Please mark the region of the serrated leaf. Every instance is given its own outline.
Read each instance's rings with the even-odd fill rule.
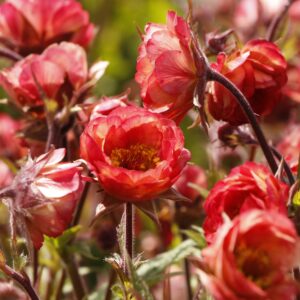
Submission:
[[[142,277],[138,275],[137,270],[136,270],[131,258],[130,258],[128,254],[126,252],[126,260],[128,271],[129,269],[129,274],[130,280],[133,285],[134,290],[138,292],[142,297],[143,300],[152,300],[154,299],[150,292],[149,288],[147,284],[143,279]]]
[[[179,245],[175,248],[164,253],[158,255],[152,259],[145,262],[138,268],[137,272],[138,276],[142,277],[150,286],[160,281],[164,275],[164,272],[167,267],[179,261],[192,254],[198,253],[198,250],[196,248],[197,244],[192,240],[186,240]]]

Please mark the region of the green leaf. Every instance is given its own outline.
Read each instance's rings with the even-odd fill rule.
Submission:
[[[293,205],[299,207],[300,205],[300,191],[297,191],[294,195],[292,201]]]
[[[149,288],[147,284],[143,279],[142,277],[138,275],[137,271],[131,259],[127,253],[126,257],[126,261],[128,270],[129,270],[129,274],[130,280],[133,285],[134,290],[138,292],[142,297],[143,300],[152,300],[154,299],[150,292]]]
[[[187,230],[183,230],[181,231],[191,239],[196,242],[199,248],[201,249],[205,248],[207,244],[206,241],[204,234],[204,232],[202,228],[197,226],[192,226],[192,229]]]
[[[186,240],[179,245],[175,248],[164,253],[158,255],[152,259],[145,262],[138,268],[137,272],[138,276],[142,277],[148,284],[153,285],[159,281],[163,278],[165,269],[169,266],[179,261],[192,254],[199,254],[199,250],[195,248],[198,246],[193,240]]]
[[[45,241],[53,246],[54,246],[55,249],[60,252],[64,250],[71,240],[75,238],[76,234],[81,230],[81,225],[77,225],[77,226],[72,227],[64,231],[63,234],[56,238],[47,237],[46,235],[45,240]]]

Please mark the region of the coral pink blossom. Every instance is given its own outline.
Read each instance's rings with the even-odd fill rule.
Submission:
[[[300,124],[291,124],[287,129],[282,139],[277,146],[278,151],[282,154],[290,166],[292,170],[296,175],[298,170],[298,165],[300,153]]]
[[[6,187],[12,183],[13,179],[13,175],[11,171],[7,165],[2,161],[0,159],[0,189]]]
[[[222,213],[226,214],[232,219],[241,213],[252,209],[273,210],[286,214],[286,205],[288,198],[289,187],[284,183],[275,178],[269,170],[263,165],[251,162],[247,162],[241,166],[233,168],[227,177],[216,184],[210,192],[204,204],[204,208],[206,213],[206,218],[203,226],[208,242],[213,241],[216,232],[223,223]]]
[[[27,55],[31,53],[41,53],[46,47],[55,42],[68,41],[73,42],[85,47],[89,45],[95,34],[95,26],[89,22],[89,14],[83,10],[80,3],[74,0],[58,0],[54,1],[48,0],[6,0],[0,7],[0,38],[6,45],[23,55]]]
[[[140,201],[152,199],[170,188],[177,179],[190,157],[190,153],[184,147],[184,138],[182,132],[173,121],[159,115],[137,107],[130,106],[122,108],[118,108],[112,111],[109,115],[92,120],[87,126],[81,137],[81,155],[88,163],[98,178],[100,183],[105,191],[109,194],[122,201]]]
[[[81,175],[81,170],[78,163],[67,163],[61,162],[65,155],[65,149],[56,149],[40,156],[36,160],[29,159],[28,161],[15,178],[12,186],[15,193],[15,198],[8,204],[19,219],[23,218],[28,232],[35,248],[40,248],[44,240],[43,235],[53,237],[57,237],[66,229],[70,222],[83,186]]]
[[[207,180],[205,172],[202,168],[196,165],[187,165],[184,169],[181,175],[174,185],[177,190],[184,196],[192,200],[194,200],[198,197],[200,196],[196,189],[189,186],[189,184],[192,184],[200,187],[201,188],[206,188],[207,186]]]
[[[286,75],[287,64],[278,47],[274,44],[265,40],[252,40],[245,45],[242,49],[236,51],[228,56],[223,53],[218,54],[216,63],[211,65],[234,83],[243,93],[246,97],[255,113],[261,116],[269,114],[281,97],[281,90],[287,81],[287,73]],[[231,93],[224,87],[218,83],[212,84],[212,97],[209,98],[208,106],[210,114],[217,120],[222,120],[234,125],[240,125],[248,122],[247,119]]]
[[[300,103],[300,88],[298,82],[299,84],[300,78],[300,65],[290,65],[289,67],[288,65],[287,77],[288,75],[288,80],[286,85],[283,90],[283,92],[287,97],[296,102]]]
[[[21,127],[21,125],[19,121],[15,120],[8,115],[3,113],[0,113],[0,156],[11,159],[16,159],[20,158],[24,153],[25,155],[25,149],[21,147],[22,141],[16,136]]]
[[[293,300],[296,295],[297,289],[290,272],[299,262],[299,240],[293,224],[287,217],[274,211],[253,210],[239,215],[232,223],[229,222],[223,225],[218,234],[215,243],[204,249],[202,252],[200,277],[202,283],[211,294],[215,300],[238,300],[242,299],[269,300]]]
[[[49,99],[55,99],[59,107],[63,106],[66,100],[72,96],[72,92],[79,89],[84,84],[88,78],[88,71],[86,53],[81,47],[72,43],[62,42],[64,43],[51,45],[40,55],[31,55],[16,63],[13,67],[5,69],[0,73],[0,83],[9,95],[14,103],[25,111],[30,111],[36,113],[43,111],[44,103],[41,92]]]
[[[127,93],[119,95],[110,97],[103,97],[97,101],[93,103],[84,103],[82,106],[83,110],[84,111],[80,112],[80,117],[83,122],[87,122],[87,121],[95,119],[102,116],[106,116],[115,109],[120,107],[124,107],[132,105],[134,105],[134,103],[129,101]]]
[[[135,78],[137,82],[141,85],[141,96],[143,100],[144,106],[155,112],[163,113],[166,116],[178,122],[182,119],[188,110],[193,107],[193,101],[194,91],[197,80],[197,72],[192,53],[191,48],[192,39],[189,26],[186,21],[171,11],[167,13],[167,25],[151,23],[147,24],[145,30],[139,50],[139,56],[137,62],[137,72]]]

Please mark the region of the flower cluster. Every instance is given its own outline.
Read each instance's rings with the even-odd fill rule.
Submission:
[[[124,71],[131,70],[128,64],[112,64],[112,72],[97,86],[97,82],[104,74],[109,61],[98,61],[90,66],[91,57],[107,55],[109,51],[87,53],[96,31],[87,11],[75,0],[4,0],[0,5],[0,84],[9,99],[0,99],[0,269],[9,277],[0,280],[0,298],[27,299],[52,298],[75,299],[84,299],[104,296],[94,290],[100,281],[107,281],[109,290],[115,278],[101,271],[102,263],[94,269],[86,266],[109,251],[120,251],[106,259],[117,273],[120,286],[113,286],[113,297],[128,299],[152,299],[151,292],[158,298],[187,299],[198,298],[190,279],[200,282],[200,290],[217,300],[293,300],[299,297],[299,239],[300,225],[299,155],[300,147],[299,102],[300,71],[299,54],[300,34],[295,25],[300,19],[298,9],[300,1],[242,0],[238,2],[231,0],[190,4],[187,19],[172,11],[167,12],[166,24],[148,23],[140,36],[135,81],[125,82]],[[278,138],[281,119],[273,109],[281,99],[287,113],[288,126]],[[102,3],[99,11],[95,0],[87,6],[95,8],[95,17],[114,10],[114,3]],[[171,270],[180,273],[179,285],[163,279]],[[118,31],[112,27],[103,39],[110,48]],[[130,56],[128,43],[123,36],[118,42],[125,58]],[[225,20],[219,28],[231,27],[221,33],[212,24],[221,14]],[[291,18],[289,30],[281,30],[286,16]],[[116,83],[128,89],[117,96],[108,92],[122,89]],[[189,132],[183,128],[190,117],[193,123]],[[177,262],[185,258],[185,273]],[[13,286],[9,278],[19,283],[23,291]],[[239,158],[229,161],[222,153]],[[65,289],[65,282],[72,283],[73,289]],[[117,70],[122,70],[122,76],[113,78]],[[229,20],[226,11],[230,9],[232,13]],[[197,268],[188,268],[193,261]],[[155,229],[150,221],[160,225]],[[187,293],[178,290],[186,286]],[[109,22],[106,17],[101,26]],[[83,265],[87,271],[81,275]],[[104,96],[103,86],[109,96]]]

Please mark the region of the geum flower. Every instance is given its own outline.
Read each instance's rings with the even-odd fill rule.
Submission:
[[[107,115],[115,109],[119,107],[134,106],[132,105],[136,105],[128,99],[129,90],[121,94],[110,97],[105,96],[94,102],[86,102],[81,105],[82,112],[81,110],[79,113],[79,117],[81,121],[81,122],[85,123],[96,118]]]
[[[73,93],[78,91],[88,80],[88,70],[86,54],[83,48],[72,43],[63,42],[59,44],[54,44],[49,47],[40,55],[31,55],[18,62],[12,67],[3,70],[0,74],[0,84],[9,95],[12,101],[21,109],[26,112],[28,111],[35,115],[43,115],[45,103],[43,96],[56,102],[57,109],[61,109],[72,97]]]
[[[43,235],[54,237],[59,236],[67,227],[71,220],[83,187],[83,182],[81,176],[80,162],[68,163],[61,162],[65,155],[65,149],[53,149],[33,160],[30,157],[27,162],[16,176],[9,189],[12,196],[4,200],[8,205],[14,221],[14,226],[21,225],[37,250],[41,247],[44,239]]]
[[[27,55],[33,53],[40,53],[51,44],[57,42],[67,41],[76,43],[84,47],[88,46],[95,36],[95,26],[89,22],[89,16],[87,12],[83,10],[81,4],[74,0],[58,0],[54,1],[50,0],[6,0],[0,7],[0,38],[2,43],[23,55]]]
[[[167,25],[162,24],[148,23],[145,28],[145,33],[142,37],[142,42],[139,48],[139,54],[137,62],[137,70],[135,78],[141,87],[141,95],[144,106],[154,112],[159,112],[172,119],[178,123],[193,106],[194,91],[199,78],[204,77],[204,71],[205,65],[197,64],[194,61],[192,47],[193,41],[190,28],[185,20],[178,16],[173,11],[169,11],[167,17]]]
[[[252,210],[244,213],[235,218],[232,222],[228,221],[221,228],[216,237],[216,241],[202,251],[200,259],[196,259],[195,262],[201,268],[200,275],[201,282],[215,300],[238,300],[242,299],[263,300],[290,300],[295,299],[297,292],[296,283],[292,280],[291,271],[299,262],[299,238],[292,222],[285,216],[274,211]]]
[[[272,112],[273,108],[281,98],[281,92],[283,87],[287,81],[287,63],[280,50],[276,45],[265,40],[252,40],[244,45],[242,49],[237,50],[231,54],[220,53],[217,57],[217,62],[212,64],[212,67],[225,76],[237,86],[245,96],[253,110],[258,116],[265,116]],[[217,120],[222,120],[234,125],[240,125],[248,122],[246,117],[230,91],[218,83],[214,82],[211,87],[211,97],[208,98],[208,109],[211,115]]]
[[[205,233],[208,242],[213,242],[216,233],[223,223],[223,218],[222,214],[224,213],[232,220],[241,213],[253,209],[270,210],[274,210],[286,215],[287,213],[286,205],[288,200],[289,188],[286,184],[275,178],[266,166],[252,162],[247,162],[240,166],[233,168],[227,177],[219,182],[213,187],[205,201],[204,206],[206,217],[203,226]]]
[[[297,174],[298,169],[298,165],[300,154],[300,123],[290,124],[287,128],[284,133],[282,140],[278,143],[276,148],[277,148],[280,153],[281,153],[288,163],[291,169],[294,174]]]
[[[155,199],[159,195],[168,190],[177,179],[190,157],[189,151],[184,148],[184,138],[181,130],[173,121],[162,116],[137,107],[130,106],[122,108],[118,108],[114,110],[106,116],[100,117],[90,121],[81,136],[81,157],[86,160],[93,172],[97,177],[102,187],[107,194],[121,201],[130,202],[138,202]]]

